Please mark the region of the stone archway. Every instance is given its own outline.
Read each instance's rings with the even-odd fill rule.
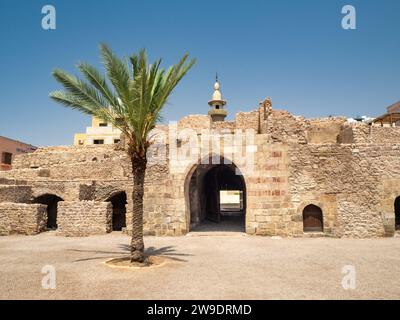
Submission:
[[[47,205],[47,229],[50,230],[56,230],[58,226],[57,223],[57,206],[59,201],[63,201],[63,199],[53,194],[44,194],[34,199],[33,203],[37,203]]]
[[[396,198],[394,203],[395,219],[395,231],[400,230],[400,196]]]
[[[121,192],[116,193],[110,197],[106,200],[112,203],[113,210],[112,219],[112,230],[115,231],[120,231],[124,228],[126,227],[126,211],[127,197],[125,192],[121,190]]]
[[[233,164],[225,164],[221,158],[220,164],[202,164],[196,165],[187,176],[188,183],[184,185],[187,188],[186,197],[187,206],[189,210],[189,231],[197,230],[200,231],[234,231],[245,232],[246,198],[246,187],[244,177],[239,172],[238,168]]]

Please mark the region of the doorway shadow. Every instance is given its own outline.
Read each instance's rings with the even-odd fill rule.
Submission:
[[[191,232],[237,232],[241,233],[245,232],[245,216],[242,214],[237,214],[235,215],[221,215],[220,220],[221,221],[217,223],[209,220],[204,220],[192,228],[191,227]]]

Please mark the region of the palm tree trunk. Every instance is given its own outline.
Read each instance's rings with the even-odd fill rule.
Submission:
[[[144,185],[145,174],[147,163],[146,155],[143,158],[135,154],[131,156],[133,179],[133,189],[132,196],[133,204],[132,227],[131,250],[131,262],[144,262],[145,258],[144,253],[143,228],[143,207]]]

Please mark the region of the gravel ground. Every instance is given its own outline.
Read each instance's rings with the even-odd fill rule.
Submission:
[[[50,232],[34,236],[16,236],[0,237],[0,299],[7,299],[400,299],[400,238],[359,240],[318,238],[302,239],[276,239],[239,234],[173,237],[145,237],[145,243],[149,253],[171,257],[170,261],[161,267],[137,270],[115,269],[102,263],[111,258],[129,254],[129,238],[119,233],[81,238],[68,238],[56,236]],[[41,285],[43,276],[41,272],[44,265],[53,265],[56,270],[56,289],[43,289]],[[342,268],[346,265],[353,265],[356,271],[356,289],[344,290],[342,286]]]

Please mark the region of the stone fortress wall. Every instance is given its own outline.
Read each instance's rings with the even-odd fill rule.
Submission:
[[[190,229],[191,212],[190,199],[193,195],[189,191],[191,177],[201,159],[222,153],[222,147],[241,148],[245,151],[250,145],[245,136],[235,142],[223,140],[225,134],[240,129],[253,129],[256,135],[250,143],[254,165],[250,171],[239,161],[232,159],[237,168],[242,172],[246,190],[246,233],[255,235],[300,237],[310,235],[303,232],[303,209],[312,203],[322,209],[324,223],[322,236],[341,237],[374,237],[393,236],[395,232],[394,200],[400,195],[400,127],[372,127],[364,123],[347,123],[345,118],[339,117],[308,119],[292,115],[286,111],[273,110],[269,98],[260,104],[257,110],[238,113],[232,122],[212,122],[208,115],[190,115],[177,122],[178,138],[171,139],[171,127],[161,125],[157,128],[164,134],[149,151],[149,161],[145,184],[144,207],[144,234],[162,236],[177,236],[186,234]],[[31,234],[42,232],[47,219],[43,212],[43,205],[37,204],[37,199],[46,195],[58,196],[57,233],[66,236],[82,236],[111,232],[111,203],[113,197],[124,192],[126,196],[126,225],[123,229],[127,234],[131,231],[132,201],[132,181],[131,166],[122,142],[118,145],[69,146],[42,148],[33,153],[16,157],[12,171],[0,172],[0,234],[20,233]],[[178,152],[192,148],[179,133],[189,129],[200,138],[205,130],[212,130],[213,134],[220,134],[221,144],[211,150],[199,150],[198,158],[172,163],[170,143],[175,143]]]

